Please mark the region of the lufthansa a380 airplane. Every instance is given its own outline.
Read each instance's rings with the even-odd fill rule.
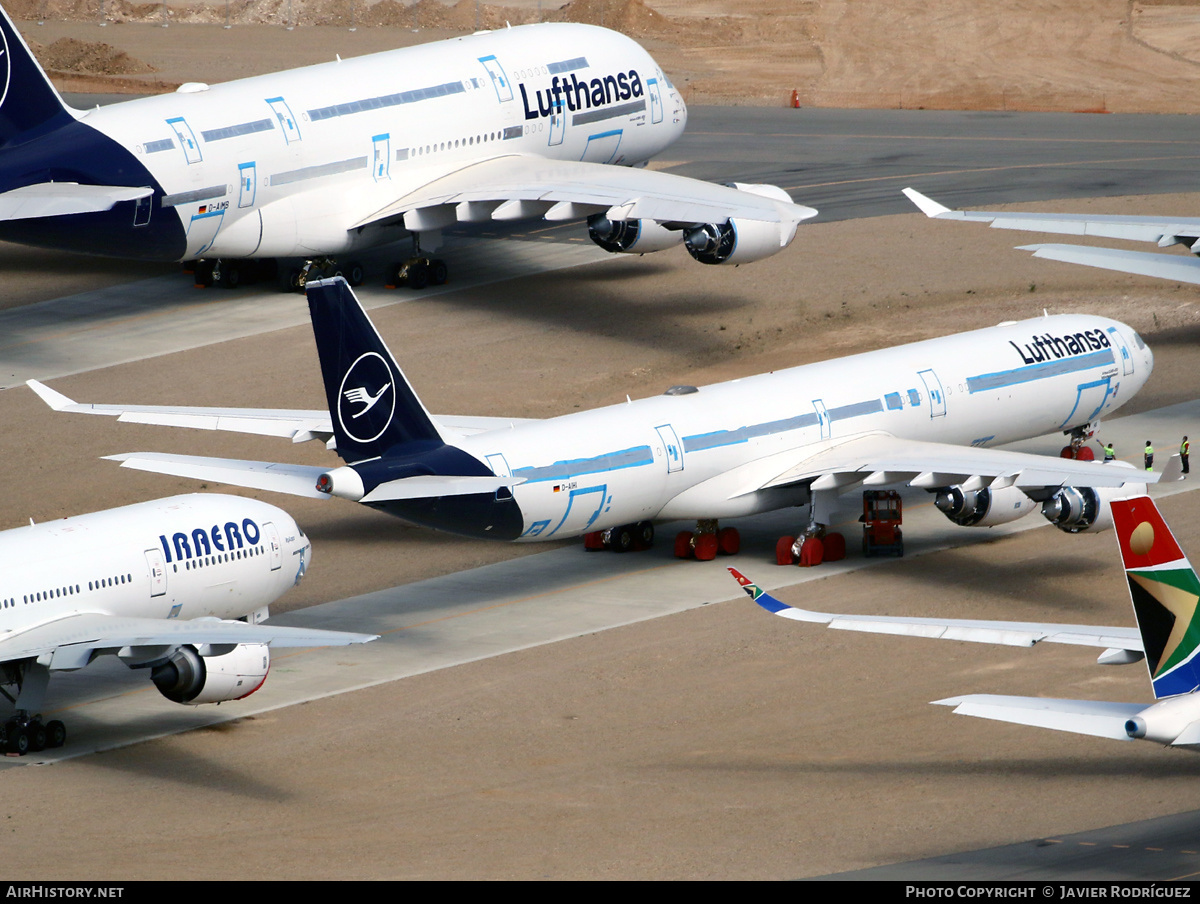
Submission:
[[[63,745],[67,731],[60,720],[43,722],[40,712],[51,672],[81,669],[100,655],[113,654],[132,669],[144,669],[163,696],[180,704],[218,703],[244,698],[262,686],[270,664],[269,646],[304,647],[363,643],[375,636],[264,625],[269,605],[300,580],[311,558],[311,544],[294,520],[281,509],[252,499],[214,494],[173,497],[0,532],[0,561],[5,562],[0,595],[0,689],[17,710],[0,725],[0,749],[19,754]]]
[[[1186,245],[1193,255],[1200,255],[1200,218],[1041,213],[978,211],[954,211],[909,187],[903,193],[929,218],[988,223],[994,228],[1151,242],[1163,248],[1179,245]],[[1018,246],[1018,250],[1032,251],[1039,258],[1183,282],[1200,284],[1200,257],[1142,252],[1091,246],[1047,243]]]
[[[361,265],[326,261],[408,237],[434,251],[443,227],[540,217],[550,221],[587,219],[592,240],[610,252],[650,253],[683,242],[694,258],[709,264],[738,264],[773,255],[791,242],[799,222],[816,214],[773,185],[717,185],[638,167],[673,143],[683,132],[687,111],[681,96],[642,47],[614,31],[577,24],[530,25],[215,85],[187,83],[173,93],[78,112],[65,106],[5,14],[0,30],[0,239],[43,247],[143,260],[202,261],[200,279],[236,285],[247,259],[305,258],[361,281]],[[394,266],[388,278],[418,287],[446,279],[445,263],[426,259],[415,246],[413,257]],[[300,288],[310,272],[307,267],[292,270],[292,283]]]
[[[792,620],[827,624],[829,628],[1026,647],[1045,642],[1102,648],[1099,664],[1129,664],[1145,658],[1156,703],[1150,704],[973,694],[933,701],[955,707],[954,713],[1119,740],[1145,739],[1163,745],[1200,750],[1200,615],[1200,581],[1150,497],[1113,500],[1111,508],[1136,620],[1136,628],[821,613],[787,606],[768,594],[735,569],[728,569],[751,598],[766,610]]]
[[[733,527],[718,534],[715,521],[792,506],[809,505],[809,520],[792,552],[829,522],[839,494],[858,487],[906,483],[938,492],[938,506],[958,524],[984,526],[1012,521],[1037,507],[1064,530],[1102,529],[1111,523],[1106,501],[1158,478],[1124,466],[996,450],[987,447],[1057,431],[1082,436],[1137,392],[1152,371],[1153,355],[1133,330],[1115,320],[1085,314],[1048,316],[708,386],[675,386],[658,396],[545,420],[432,416],[420,401],[343,278],[310,282],[308,297],[329,411],[217,409],[79,404],[34,381],[29,384],[55,410],[117,416],[122,420],[327,441],[347,464],[336,469],[149,453],[114,456],[127,467],[313,497],[332,495],[366,504],[418,524],[481,538],[536,541],[600,533],[618,550],[652,539],[653,521],[697,519],[696,531],[676,538],[678,554],[707,558],[739,546]]]

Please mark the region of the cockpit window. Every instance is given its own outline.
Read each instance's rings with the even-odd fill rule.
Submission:
[[[1137,347],[1144,350],[1146,346],[1139,333],[1138,334],[1135,330],[1133,334]]]

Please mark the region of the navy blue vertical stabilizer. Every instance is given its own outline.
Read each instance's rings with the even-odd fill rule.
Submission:
[[[0,8],[0,148],[17,139],[39,135],[69,123],[74,119],[20,35],[6,11]]]
[[[390,450],[408,452],[416,446],[432,449],[443,445],[442,437],[344,278],[335,278],[307,283],[307,296],[338,453],[348,463],[384,455]]]

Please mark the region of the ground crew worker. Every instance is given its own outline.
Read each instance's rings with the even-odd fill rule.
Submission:
[[[1189,462],[1190,444],[1187,436],[1184,436],[1180,446],[1180,454],[1182,466],[1182,471],[1183,475],[1189,474]]]
[[[1149,472],[1153,472],[1154,450],[1150,440],[1147,440],[1145,445],[1144,454],[1144,460],[1145,470]]]
[[[1110,442],[1102,445],[1104,456],[1103,462],[1109,462],[1115,460],[1115,452],[1113,444]]]

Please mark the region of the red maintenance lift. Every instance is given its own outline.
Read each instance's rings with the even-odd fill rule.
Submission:
[[[902,501],[898,492],[893,490],[863,491],[863,514],[860,519],[863,524],[863,553],[865,557],[886,556],[903,556],[903,540],[900,526],[902,522]]]

